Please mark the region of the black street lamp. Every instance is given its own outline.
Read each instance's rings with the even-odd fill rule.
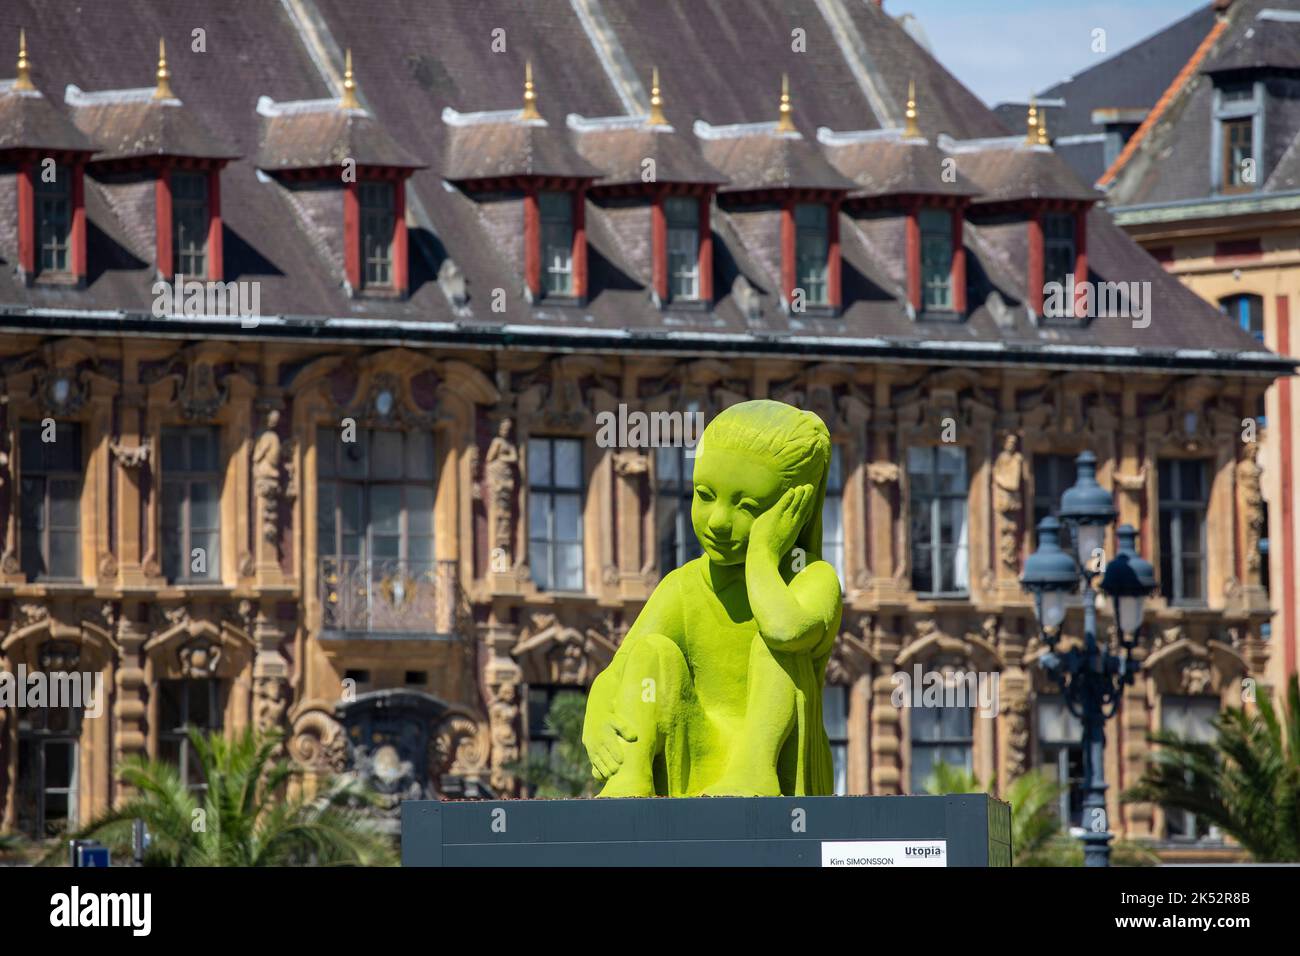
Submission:
[[[1096,457],[1087,450],[1077,457],[1077,482],[1061,496],[1060,521],[1050,516],[1039,522],[1037,548],[1026,560],[1021,584],[1035,596],[1035,610],[1048,651],[1038,659],[1048,676],[1061,687],[1066,706],[1083,725],[1085,866],[1109,866],[1111,838],[1106,810],[1104,769],[1105,721],[1114,714],[1124,686],[1132,683],[1137,670],[1130,653],[1136,647],[1144,599],[1156,586],[1153,566],[1135,552],[1136,531],[1128,524],[1118,528],[1119,550],[1114,560],[1105,563],[1103,547],[1105,528],[1117,518],[1111,495],[1095,481]],[[1056,648],[1066,611],[1066,597],[1083,582],[1084,648],[1057,652]],[[1114,654],[1097,641],[1096,593],[1093,579],[1100,573],[1100,590],[1113,599],[1121,654]],[[1058,545],[1062,521],[1073,532],[1078,560]]]

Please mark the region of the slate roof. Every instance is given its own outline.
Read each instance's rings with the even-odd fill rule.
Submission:
[[[263,123],[256,161],[257,168],[270,171],[337,167],[350,158],[359,166],[421,168],[425,165],[400,146],[367,111],[359,109],[341,109],[336,100],[321,100],[281,104],[264,97],[257,105]]]
[[[700,139],[704,157],[728,179],[719,192],[732,193],[771,189],[795,189],[847,191],[854,187],[853,181],[838,173],[816,145],[805,140],[801,134],[778,132],[776,122],[715,127],[698,120],[694,131]]]
[[[1296,14],[1284,4],[1268,3],[1266,8],[1257,12],[1253,22],[1227,36],[1202,68],[1202,72],[1213,74],[1244,70],[1272,69],[1287,70],[1300,70],[1300,20],[1274,15],[1278,12]]]
[[[1148,329],[1109,319],[1078,327],[1036,326],[1024,306],[1026,228],[970,224],[965,231],[972,312],[964,321],[934,322],[913,318],[903,290],[899,218],[841,219],[845,308],[838,316],[786,315],[763,246],[735,208],[714,211],[716,304],[708,312],[655,307],[639,269],[630,267],[607,209],[587,204],[591,296],[585,305],[529,304],[521,293],[521,266],[482,205],[455,184],[463,179],[522,172],[560,174],[609,181],[627,176],[634,147],[612,135],[604,159],[566,117],[644,116],[647,78],[659,66],[667,117],[682,142],[726,179],[724,190],[799,185],[863,192],[930,175],[899,157],[872,177],[817,141],[817,128],[868,131],[901,128],[909,79],[915,82],[920,130],[930,149],[956,157],[960,188],[979,188],[982,198],[1055,194],[1092,198],[1084,185],[1065,180],[1052,153],[988,145],[1009,131],[878,6],[853,0],[745,0],[744,4],[706,0],[587,0],[582,18],[568,0],[373,0],[317,0],[259,5],[256,17],[202,0],[118,0],[110,5],[71,0],[12,0],[0,7],[0,64],[14,62],[19,22],[26,26],[35,82],[42,90],[130,88],[155,59],[158,33],[169,41],[172,89],[224,156],[236,157],[221,174],[226,278],[259,280],[263,318],[257,335],[404,337],[508,346],[527,342],[584,343],[622,350],[675,341],[679,349],[858,355],[987,356],[1033,362],[1176,362],[1178,350],[1214,350],[1239,367],[1259,344],[1166,274],[1097,208],[1089,214],[1089,264],[1096,278],[1152,281],[1159,304]],[[313,154],[302,130],[271,133],[256,104],[338,99],[344,48],[352,49],[359,103],[392,143],[382,149],[421,164],[409,179],[407,211],[411,234],[410,296],[400,301],[349,296],[326,243],[284,185],[259,173],[258,163],[338,157],[333,145]],[[0,324],[37,323],[43,328],[151,328],[153,266],[101,183],[90,177],[86,188],[90,272],[85,289],[28,287],[16,278],[8,250],[0,248]],[[544,127],[517,122],[525,60],[531,60]],[[781,72],[788,72],[797,138],[761,128],[775,119]],[[449,257],[467,278],[468,305],[453,304],[434,278]],[[758,293],[758,316],[741,311],[732,289],[741,278]],[[197,22],[209,26],[208,53],[190,53],[190,32]],[[708,139],[708,132],[732,124],[759,125],[746,135]],[[507,51],[488,49],[494,27],[508,26]],[[108,156],[123,150],[124,135],[95,140]],[[793,28],[806,29],[807,53],[791,51]],[[663,151],[664,162],[694,166],[696,157]],[[495,288],[507,289],[504,313],[489,308]],[[481,122],[443,122],[446,109]],[[351,131],[353,149],[380,148]]]
[[[818,140],[832,165],[843,175],[854,181],[856,187],[849,196],[868,198],[921,194],[968,197],[978,195],[981,191],[956,164],[946,167],[944,161],[948,155],[924,138],[904,138],[899,130],[885,131],[885,135],[837,133],[823,127],[818,134]],[[945,168],[951,168],[952,177],[945,177]]]
[[[1027,199],[1046,199],[1089,202],[1101,199],[1101,194],[1080,180],[1053,149],[1046,146],[1026,144],[1022,136],[963,143],[940,141],[955,156],[957,168],[981,189],[975,204],[982,204]]]
[[[444,111],[443,120],[449,127],[448,143],[442,168],[444,176],[451,182],[517,176],[536,176],[593,179],[601,174],[601,168],[585,160],[575,147],[566,128],[552,126],[544,120],[522,120],[516,111],[502,111],[496,114],[466,117],[450,109]]]
[[[230,159],[240,155],[210,131],[199,117],[179,99],[153,99],[154,88],[111,90],[86,94],[72,84],[65,96],[73,121],[86,137],[100,146],[91,159],[96,162],[121,159],[164,156],[193,158]]]
[[[568,125],[574,132],[578,150],[589,163],[602,171],[597,186],[636,184],[644,183],[645,161],[652,159],[656,182],[674,184],[703,184],[722,185],[728,178],[705,159],[693,137],[679,132],[671,126],[650,126],[638,118],[591,119],[570,115]]]
[[[1210,170],[1215,78],[1228,79],[1257,77],[1268,78],[1264,150],[1259,160],[1260,182],[1257,191],[1233,197],[1268,195],[1297,188],[1300,127],[1300,101],[1279,93],[1278,83],[1294,83],[1295,72],[1300,70],[1300,0],[1234,0],[1199,62],[1190,63],[1159,109],[1117,163],[1104,186],[1112,207],[1157,205],[1215,197]]]
[[[65,151],[92,152],[95,147],[87,137],[53,104],[38,90],[14,90],[12,80],[0,84],[0,151],[15,149],[37,149]]]
[[[1157,103],[1167,87],[1215,23],[1214,3],[1207,3],[1180,20],[1066,80],[1036,92],[1037,104],[1055,148],[1083,181],[1093,184],[1106,169],[1104,143],[1081,138],[1105,133],[1105,122],[1094,122],[1094,111],[1118,108],[1143,114]],[[1009,129],[1022,134],[1026,131],[1027,102],[997,104],[993,111]]]

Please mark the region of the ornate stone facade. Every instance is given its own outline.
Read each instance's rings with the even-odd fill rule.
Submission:
[[[700,407],[707,414],[750,395],[794,398],[825,415],[844,457],[845,630],[828,669],[828,683],[847,687],[847,784],[850,792],[900,793],[911,787],[910,713],[891,702],[899,671],[972,669],[1001,676],[997,712],[976,720],[970,744],[972,770],[1001,787],[1040,762],[1034,702],[1048,692],[1034,664],[1039,647],[1030,603],[1016,584],[1033,492],[1033,455],[1095,450],[1102,484],[1115,486],[1122,519],[1139,526],[1141,548],[1159,564],[1158,461],[1196,456],[1209,467],[1207,601],[1197,608],[1150,601],[1142,677],[1108,728],[1108,761],[1138,774],[1165,694],[1240,701],[1242,680],[1261,676],[1268,656],[1259,631],[1269,611],[1244,597],[1253,573],[1241,550],[1259,508],[1250,452],[1234,453],[1231,441],[1254,386],[1225,378],[927,367],[827,366],[787,359],[666,361],[595,356],[203,345],[175,349],[165,343],[65,340],[9,342],[3,425],[6,447],[19,447],[19,426],[47,415],[51,371],[83,384],[78,402],[65,398],[59,414],[81,423],[86,466],[80,501],[82,588],[28,580],[18,568],[3,572],[3,653],[10,666],[72,651],[110,677],[107,716],[82,726],[78,806],[83,819],[122,797],[110,769],[128,755],[160,753],[162,682],[218,682],[225,730],[283,728],[289,755],[318,775],[360,766],[348,722],[368,693],[407,691],[427,695],[419,739],[365,750],[363,770],[401,791],[517,794],[512,768],[529,747],[529,689],[586,686],[608,661],[658,578],[656,455],[595,444],[594,412],[621,402],[640,408]],[[432,437],[433,556],[440,569],[429,621],[391,620],[398,633],[332,630],[328,610],[343,586],[328,579],[322,507],[342,422]],[[220,573],[214,587],[171,582],[162,575],[158,455],[118,455],[114,446],[159,449],[163,427],[197,421],[218,429],[222,454]],[[968,465],[968,591],[938,599],[912,591],[908,448],[939,445],[948,426]],[[544,592],[528,572],[529,438],[560,435],[580,439],[583,456],[583,592]],[[1133,836],[1159,836],[1159,809],[1115,805],[1111,815]],[[177,401],[185,382],[209,374],[221,401],[202,409]],[[13,782],[20,738],[11,718],[0,736],[0,756]],[[16,555],[22,534],[11,494],[0,533]],[[12,783],[0,796],[7,826],[17,824],[18,799]],[[507,549],[511,573],[501,573],[491,554]],[[288,473],[300,476],[297,496],[283,495]],[[376,600],[398,601],[401,579]]]

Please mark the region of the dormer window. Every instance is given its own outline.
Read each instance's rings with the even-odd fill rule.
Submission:
[[[540,192],[538,198],[540,225],[541,258],[544,270],[544,290],[547,295],[570,296],[574,295],[574,200],[571,194],[562,192]]]
[[[641,282],[656,308],[707,306],[712,300],[712,251],[709,208],[716,188],[727,178],[703,158],[695,141],[673,127],[666,117],[657,68],[651,75],[649,112],[641,116],[582,117],[570,113],[567,122],[583,160],[601,172],[587,191],[595,209],[605,213],[613,252],[622,272]]]
[[[53,167],[54,177],[48,182],[41,176],[37,177],[35,196],[38,260],[38,275],[67,274],[71,273],[71,258],[73,207],[72,184],[74,172],[68,165],[58,164]]]
[[[693,197],[670,197],[663,200],[667,231],[667,248],[669,293],[672,300],[697,301],[700,297],[700,200]]]
[[[172,91],[164,47],[160,40],[156,87],[85,92],[70,84],[64,97],[80,130],[93,140],[114,145],[93,155],[88,168],[112,207],[121,209],[129,220],[153,220],[153,261],[157,277],[169,283],[178,275],[197,280],[221,280],[223,276],[220,171],[228,161],[237,158]],[[139,135],[123,136],[122,130],[139,130]]]
[[[205,172],[178,171],[171,172],[173,252],[173,270],[175,274],[199,277],[208,275],[208,242],[211,227],[209,193],[209,174]]]
[[[1216,187],[1223,193],[1240,193],[1254,191],[1262,180],[1259,160],[1261,151],[1263,126],[1262,120],[1264,83],[1245,80],[1218,83],[1214,91],[1214,122],[1211,132],[1212,164]]]
[[[828,274],[829,258],[829,212],[826,204],[798,203],[795,208],[794,216],[796,229],[795,250],[797,288],[803,290],[804,302],[809,305],[825,306],[829,304]]]
[[[264,96],[258,100],[257,111],[263,122],[257,169],[270,174],[294,197],[293,208],[324,239],[323,248],[347,295],[390,299],[404,297],[409,290],[409,239],[406,221],[406,189],[408,177],[424,166],[394,140],[361,103],[352,68],[351,50],[345,51],[342,98],[281,103]],[[341,180],[339,157],[347,157]]]
[[[720,209],[744,223],[743,231],[762,237],[755,265],[766,273],[778,292],[782,311],[795,315],[812,309],[819,318],[836,315],[842,300],[839,218],[844,198],[857,184],[836,170],[814,143],[806,141],[793,120],[793,110],[787,77],[783,77],[777,122],[715,126],[697,120],[694,131],[702,143],[705,159],[729,179],[718,191]],[[745,305],[746,314],[757,314]]]
[[[359,183],[361,246],[364,258],[363,288],[392,288],[394,283],[394,256],[393,252],[395,228],[394,203],[395,196],[394,183],[380,181]]]
[[[86,268],[86,241],[83,175],[87,158],[94,152],[94,143],[40,93],[31,80],[31,63],[27,56],[25,33],[20,31],[17,77],[0,85],[0,129],[0,179],[7,196],[16,204],[16,234],[7,237],[17,242],[16,273],[22,284],[45,280],[68,285],[84,281]]]
[[[953,307],[953,214],[947,209],[924,209],[919,211],[919,223],[921,239],[921,281],[924,310],[929,311],[951,311]]]

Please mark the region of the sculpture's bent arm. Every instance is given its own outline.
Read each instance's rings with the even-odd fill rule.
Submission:
[[[833,567],[824,561],[816,561],[800,572],[787,584],[780,573],[778,559],[768,551],[749,554],[745,570],[748,596],[760,634],[771,650],[789,653],[808,652],[823,643],[838,611],[841,598],[840,584]]]

